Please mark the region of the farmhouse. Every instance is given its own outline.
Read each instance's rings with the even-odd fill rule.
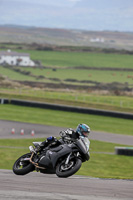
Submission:
[[[8,51],[0,51],[0,64],[3,65],[8,64],[8,65],[23,66],[35,66],[35,64],[30,58],[29,54],[25,53],[12,52],[11,50],[6,50]]]

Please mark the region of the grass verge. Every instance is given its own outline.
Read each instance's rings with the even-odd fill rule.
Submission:
[[[106,178],[114,178],[129,179],[133,179],[133,172],[132,168],[133,164],[133,160],[132,157],[126,156],[120,156],[111,154],[97,153],[93,153],[96,152],[100,152],[113,153],[114,151],[115,144],[97,141],[91,141],[91,146],[90,150],[91,158],[88,162],[83,163],[81,168],[77,173],[78,175],[82,175],[95,177]],[[31,145],[34,140],[35,139],[0,139],[0,152],[1,150],[0,159],[0,168],[3,169],[12,169],[12,167],[16,159],[22,155],[28,152],[29,152],[28,147],[29,146]],[[41,141],[43,140],[39,138],[35,140]]]

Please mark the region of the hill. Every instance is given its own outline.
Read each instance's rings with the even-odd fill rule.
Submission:
[[[120,49],[133,50],[133,33],[129,32],[125,32],[99,31],[94,31],[78,30],[62,29],[42,28],[22,26],[1,25],[0,28],[0,43],[6,43],[4,42],[11,43],[21,43],[30,44],[34,43],[47,45],[72,46],[87,46],[105,48],[111,48]]]

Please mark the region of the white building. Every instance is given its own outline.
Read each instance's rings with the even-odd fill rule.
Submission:
[[[90,42],[97,42],[104,43],[104,38],[92,38],[91,37]]]
[[[6,51],[0,51],[0,64],[3,65],[7,64],[11,65],[20,66],[35,66],[35,64],[30,58],[29,54],[25,53],[11,52],[13,51],[10,50]]]

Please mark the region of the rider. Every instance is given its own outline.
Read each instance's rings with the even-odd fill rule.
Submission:
[[[66,134],[68,134],[71,138],[76,139],[81,137],[84,138],[84,137],[88,138],[90,131],[90,127],[88,125],[84,124],[79,124],[77,127],[76,131],[75,131],[72,129],[71,128],[66,130],[66,132],[65,130]]]
[[[79,139],[80,137],[83,138],[87,138],[88,140],[88,136],[90,132],[90,127],[88,125],[84,124],[79,124],[76,129],[76,131],[74,131],[74,130],[70,128],[64,131],[61,131],[61,133],[65,133],[63,134],[70,138],[75,139]],[[61,141],[57,140],[56,137],[51,136],[49,137],[45,140],[45,141],[40,144],[40,147],[43,148],[48,146],[52,146],[56,145],[54,146],[61,144]]]

